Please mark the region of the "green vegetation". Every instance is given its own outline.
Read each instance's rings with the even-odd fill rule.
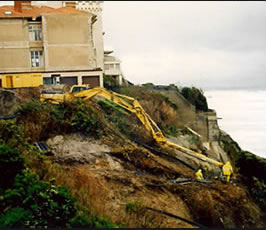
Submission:
[[[128,114],[123,108],[116,104],[108,100],[101,100],[97,102],[100,106],[101,106],[105,113],[105,117],[108,121],[113,123],[119,130],[122,133],[128,137],[130,136],[129,128],[129,124],[127,123],[126,118],[128,115]]]
[[[20,147],[22,144],[23,146],[24,138],[23,127],[22,125],[18,125],[15,120],[0,120],[0,144],[6,143],[8,146],[13,147]]]
[[[1,173],[0,182],[0,187],[5,189],[9,187],[13,184],[16,174],[20,172],[24,167],[24,161],[19,152],[18,149],[14,148],[10,148],[7,144],[4,144],[0,145],[0,175]]]
[[[166,135],[173,136],[173,137],[177,137],[179,133],[179,130],[175,124],[171,125],[168,125],[170,126],[166,127],[165,131]]]
[[[67,227],[69,224],[69,220],[75,216],[76,211],[74,207],[74,198],[70,196],[68,190],[64,187],[58,187],[48,182],[41,181],[37,175],[28,170],[25,170],[16,176],[14,184],[11,189],[6,190],[3,195],[3,199],[1,203],[1,207],[2,211],[5,210],[0,219],[0,225],[4,227],[29,227],[33,228],[40,227],[44,228],[49,227]]]
[[[151,91],[147,91],[144,87],[131,86],[131,87],[120,88],[117,92],[134,98],[139,101],[139,102],[147,114],[149,114],[154,121],[166,135],[177,136],[178,134],[178,121],[177,123],[178,114],[177,109],[178,111],[177,105],[168,97],[158,92]]]
[[[195,105],[195,106],[197,110],[207,112],[208,110],[208,106],[206,98],[204,95],[203,91],[194,87],[190,88],[188,87],[184,87],[183,89],[182,87],[181,93],[191,104]]]
[[[125,206],[127,212],[136,212],[137,210],[137,203],[135,202],[130,202],[126,204],[126,208]]]
[[[222,134],[220,137],[220,141],[223,143],[225,151],[226,151],[232,160],[239,173],[244,176],[243,181],[247,186],[251,195],[260,208],[265,212],[266,210],[266,183],[265,185],[266,179],[266,159],[265,159],[247,151],[243,151],[236,142],[231,139],[230,136]]]
[[[263,158],[251,153],[247,151],[241,151],[240,153],[239,151],[236,160],[236,166],[239,167],[240,171],[241,174],[248,177],[255,177],[263,181],[266,181],[266,159]]]
[[[101,128],[104,128],[103,122],[99,116],[99,114],[92,106],[88,106],[88,104],[81,100],[76,100],[74,110],[76,110],[76,114],[72,113],[71,123],[72,131],[75,132],[79,132],[87,136],[93,136],[97,138],[104,134],[101,132]]]
[[[55,135],[62,133],[74,133],[76,132],[81,133],[86,136],[100,137],[103,133],[104,122],[96,108],[81,100],[78,100],[74,103],[67,103],[56,105],[52,105],[49,103],[42,103],[38,101],[33,101],[24,105],[24,106],[19,109],[19,113],[21,114],[18,119],[17,123],[24,127],[24,131],[27,138],[27,141],[32,142],[38,140],[44,140]]]
[[[117,85],[116,79],[114,77],[107,75],[104,74],[103,76],[103,80],[104,86],[106,89],[112,89],[116,87]]]
[[[251,194],[254,199],[259,206],[262,210],[264,212],[266,212],[266,184],[262,181],[255,177],[252,177],[251,188]]]
[[[155,85],[153,83],[149,82],[147,83],[142,84],[142,86],[147,87],[153,87]]]
[[[189,137],[189,143],[193,145],[194,143],[194,145],[198,145],[200,142],[200,138],[198,136],[194,135],[193,135]]]
[[[113,228],[118,226],[107,219],[94,214],[89,210],[85,210],[79,203],[70,193],[66,187],[55,185],[55,179],[45,180],[47,168],[55,168],[52,162],[35,147],[28,143],[49,138],[55,135],[75,132],[79,132],[87,136],[99,137],[104,131],[103,126],[104,119],[100,117],[97,109],[82,101],[77,101],[71,104],[52,105],[36,101],[32,101],[19,108],[20,115],[17,119],[10,121],[0,121],[0,171],[1,175],[0,184],[0,227],[19,227],[36,228],[59,227],[69,228],[74,227],[90,227]]]

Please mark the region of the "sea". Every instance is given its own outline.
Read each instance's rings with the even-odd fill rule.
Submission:
[[[218,123],[219,127],[227,133],[238,143],[242,150],[245,150],[253,153],[258,156],[266,158],[266,90],[237,90],[208,90],[204,91],[204,94],[207,98],[209,108],[216,110],[217,115],[218,119]]]

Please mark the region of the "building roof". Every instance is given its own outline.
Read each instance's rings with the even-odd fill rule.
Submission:
[[[45,6],[31,6],[31,9],[23,9],[22,12],[18,12],[14,10],[14,6],[1,6],[0,9],[0,18],[35,18],[44,14],[48,14],[65,13],[63,14],[70,13],[75,13],[86,14],[90,14],[90,13],[74,9],[75,8],[67,7],[63,7],[55,9],[51,7]],[[4,12],[11,12],[11,14],[7,14]]]

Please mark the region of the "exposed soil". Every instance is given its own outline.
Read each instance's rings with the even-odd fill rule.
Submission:
[[[173,183],[168,179],[179,178],[194,178],[194,173],[191,169],[156,154],[142,147],[133,144],[127,148],[122,145],[119,149],[116,144],[107,147],[103,142],[107,141],[103,139],[98,141],[87,139],[77,135],[57,136],[47,142],[55,154],[55,160],[67,166],[68,170],[68,175],[74,178],[75,184],[73,186],[80,190],[87,189],[91,207],[95,212],[108,217],[113,221],[126,224],[127,227],[159,227],[190,228],[197,227],[181,220],[158,212],[163,211],[209,227],[252,227],[250,226],[262,227],[263,225],[261,213],[259,209],[250,199],[244,187],[237,183],[231,184],[224,184],[217,180],[210,184],[205,184],[197,182],[189,182],[177,184]],[[136,209],[127,209],[130,203],[135,204]],[[157,210],[148,210],[147,207]]]

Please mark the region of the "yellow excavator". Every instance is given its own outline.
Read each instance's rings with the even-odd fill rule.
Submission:
[[[58,104],[64,102],[73,102],[79,98],[85,101],[89,100],[96,96],[100,96],[105,98],[117,104],[129,112],[134,113],[141,122],[145,128],[152,136],[155,141],[159,146],[172,148],[183,152],[202,161],[208,162],[222,168],[226,165],[208,157],[202,154],[168,141],[160,129],[157,125],[152,119],[144,110],[140,104],[136,99],[111,91],[109,91],[104,88],[92,88],[90,89],[88,85],[73,85],[67,93],[63,94],[44,92],[41,95],[40,101],[48,101],[51,103]]]

